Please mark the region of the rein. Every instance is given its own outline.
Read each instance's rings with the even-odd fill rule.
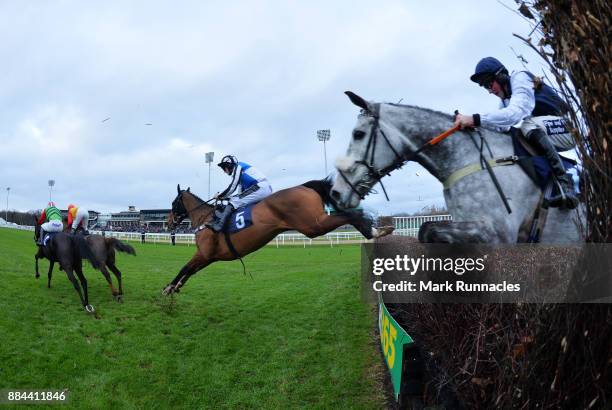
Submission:
[[[386,198],[389,202],[389,198],[382,182],[382,178],[386,175],[390,175],[390,172],[396,169],[400,169],[406,162],[413,160],[424,150],[429,147],[433,146],[450,136],[460,129],[460,125],[457,125],[443,132],[427,141],[407,157],[400,155],[379,125],[379,112],[367,112],[367,115],[374,117],[376,121],[370,135],[363,159],[354,163],[366,166],[368,171],[367,178],[361,184],[368,182],[369,179],[373,178],[380,183]],[[506,165],[514,165],[516,158],[512,157],[491,160],[487,160],[483,153],[485,144],[490,156],[493,156],[489,145],[480,132],[480,146],[479,146],[472,133],[467,131],[479,152],[480,160],[480,169],[486,169],[490,176],[495,187],[509,215],[512,211],[504,194],[501,186],[493,171],[493,166]],[[377,171],[374,165],[374,159],[378,130],[394,154],[396,159],[388,166]],[[373,190],[370,189],[361,194],[356,186],[351,183],[343,172],[339,170],[339,174],[355,194],[362,200]],[[455,175],[455,179],[467,175],[462,174],[461,176]],[[464,174],[467,170],[461,169]],[[456,116],[459,111],[455,111]],[[473,172],[470,167],[469,172]],[[369,153],[369,162],[367,159]]]
[[[172,210],[173,216],[173,223],[176,225],[180,224],[185,218],[189,216],[190,213],[205,205],[214,208],[216,205],[217,198],[212,198],[206,201],[204,201],[197,205],[190,210],[186,210],[183,199],[181,193],[181,199],[180,199],[182,207],[184,208],[184,212],[179,215]],[[215,200],[215,204],[211,205],[208,203]],[[175,217],[178,216],[178,219]]]
[[[459,125],[453,127],[432,138],[407,157],[400,155],[379,125],[379,116],[377,112],[369,112],[368,114],[377,119],[371,132],[363,159],[355,162],[356,163],[364,166],[368,169],[367,178],[374,178],[381,186],[388,202],[389,200],[386,190],[382,182],[382,178],[386,175],[389,176],[391,171],[402,168],[405,163],[410,161],[417,157],[424,149],[437,144],[460,129]],[[378,130],[389,147],[390,147],[396,158],[390,165],[377,171],[374,166],[374,158],[377,138],[376,138]],[[338,172],[345,182],[362,201],[373,189],[370,189],[361,194],[357,188],[351,183],[343,172],[339,170]],[[370,154],[370,159],[367,161],[368,154]]]

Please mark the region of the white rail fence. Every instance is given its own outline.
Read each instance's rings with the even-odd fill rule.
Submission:
[[[335,245],[353,243],[360,243],[369,242],[358,231],[349,231],[347,232],[332,232],[317,238],[311,239],[300,233],[286,233],[280,234],[268,244],[276,247],[289,245],[292,246],[328,245],[332,247]],[[427,215],[425,216],[393,217],[393,223],[395,227],[394,235],[417,237],[421,225],[425,222],[434,221],[452,220],[451,215]],[[142,241],[142,234],[138,232],[127,232],[105,231],[105,236],[127,241]],[[171,244],[171,235],[168,233],[145,233],[145,242],[157,244]],[[190,246],[195,245],[195,234],[175,234],[175,243]],[[13,229],[33,231],[35,227],[29,226],[22,226],[9,224],[0,226]],[[102,231],[90,231],[93,233],[102,234]]]
[[[332,232],[317,238],[311,239],[300,233],[286,233],[280,234],[268,244],[276,247],[289,245],[292,246],[323,245],[333,246],[343,244],[368,242],[358,231],[350,231],[348,232]],[[96,231],[98,230],[92,230],[89,232],[115,238],[126,241],[142,241],[142,233],[136,232]],[[162,244],[171,244],[171,233],[145,233],[145,243]],[[175,244],[191,246],[195,245],[195,234],[175,234]],[[7,228],[30,231],[34,231],[34,226],[24,226],[9,224],[6,225],[2,224],[0,228]]]
[[[393,223],[395,227],[394,235],[417,237],[420,228],[423,223],[433,221],[451,221],[452,219],[451,215],[424,215],[420,216],[398,217],[393,217]]]
[[[277,247],[286,245],[301,246],[306,247],[306,245],[328,245],[332,247],[339,244],[368,242],[359,232],[333,232],[317,238],[311,239],[300,233],[286,233],[280,234],[267,245],[273,245]],[[105,231],[105,236],[128,241],[142,241],[142,234],[135,232],[121,232]],[[145,233],[145,243],[164,244],[171,244],[171,235],[168,233]],[[175,243],[190,246],[195,245],[195,234],[175,234]],[[102,234],[102,231],[90,231],[93,233]]]

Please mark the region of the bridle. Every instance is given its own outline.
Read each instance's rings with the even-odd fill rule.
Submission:
[[[182,190],[177,197],[173,202],[171,216],[172,214],[172,223],[176,226],[180,224],[184,219],[188,217],[190,213],[205,205],[210,206],[214,209],[218,200],[216,198],[212,198],[197,205],[193,209],[187,210],[183,202],[182,196],[186,190]],[[214,201],[213,206],[209,203]],[[178,201],[178,205],[174,204]]]
[[[380,104],[375,104],[372,111],[363,109],[360,114],[362,116],[368,116],[374,118],[374,124],[372,127],[364,154],[362,159],[354,162],[365,167],[367,170],[364,179],[355,185],[351,183],[344,173],[340,170],[337,171],[345,182],[358,197],[362,200],[369,194],[376,191],[371,188],[367,189],[362,193],[358,189],[365,186],[369,182],[374,180],[373,187],[376,183],[380,183],[386,198],[389,202],[389,198],[382,182],[382,178],[389,175],[392,171],[402,168],[405,163],[415,159],[420,154],[422,150],[431,145],[434,145],[460,128],[454,127],[447,131],[428,141],[408,156],[401,155],[391,142],[379,124],[380,114]],[[389,165],[380,169],[376,168],[374,162],[378,136],[380,134],[395,156],[395,160]]]

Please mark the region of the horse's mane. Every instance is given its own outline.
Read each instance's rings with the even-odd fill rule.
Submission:
[[[307,181],[301,185],[314,190],[315,190],[319,195],[325,204],[331,206],[334,210],[338,211],[339,209],[335,201],[330,194],[333,183],[332,179],[329,176],[324,179],[320,180],[315,180]]]
[[[189,190],[184,190],[181,192],[187,192],[195,198],[195,199],[209,207],[212,207],[212,205],[208,204],[207,201],[206,201],[202,199],[197,195]]]
[[[441,116],[452,121],[454,117],[450,114],[434,110],[427,108],[417,106],[400,104],[392,103],[384,103],[384,104],[396,107],[403,108],[417,109],[423,111],[433,114]]]

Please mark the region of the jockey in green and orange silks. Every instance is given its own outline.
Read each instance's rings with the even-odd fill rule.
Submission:
[[[75,233],[79,227],[81,228],[86,235],[88,233],[87,229],[88,225],[89,215],[89,211],[81,207],[78,207],[72,204],[68,205],[68,224],[71,228],[71,232]]]

